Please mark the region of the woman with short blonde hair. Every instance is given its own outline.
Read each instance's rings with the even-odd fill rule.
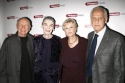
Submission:
[[[78,27],[77,21],[76,20],[72,18],[69,18],[65,20],[62,26],[65,33],[66,37],[62,38],[61,41],[62,46],[61,53],[62,66],[62,70],[61,83],[86,83],[86,57],[87,43],[87,39],[84,38],[79,36],[80,35],[76,34]]]

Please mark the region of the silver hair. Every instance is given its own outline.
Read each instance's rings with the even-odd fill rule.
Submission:
[[[98,10],[98,9],[103,11],[104,13],[105,18],[109,17],[108,16],[108,12],[105,7],[101,6],[98,6],[92,9],[90,15],[90,19],[92,16],[92,14],[94,10]]]

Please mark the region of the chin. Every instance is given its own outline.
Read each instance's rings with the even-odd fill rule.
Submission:
[[[67,37],[72,37],[72,35],[67,35]]]
[[[45,35],[50,35],[52,33],[45,33]]]

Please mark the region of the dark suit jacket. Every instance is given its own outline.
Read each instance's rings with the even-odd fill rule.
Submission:
[[[1,48],[0,53],[0,83],[20,83],[20,71],[21,55],[21,45],[20,45],[21,43],[20,38],[16,35],[18,34],[14,34],[14,35],[7,37],[4,42]],[[33,72],[34,58],[33,45],[32,40],[32,36],[28,34],[27,47],[28,50],[31,63],[32,70]],[[32,71],[31,75],[33,76],[31,76],[34,83],[34,74]]]
[[[106,30],[103,37],[101,42],[99,46],[95,55],[94,61],[92,69],[92,79],[93,77],[92,82],[95,83],[125,83],[123,82],[124,80],[124,68],[125,70],[124,65],[125,49],[125,45],[124,36],[117,32],[112,30],[107,27],[106,26]],[[88,37],[89,43],[88,49],[90,48],[90,44],[91,44],[94,33],[94,31],[90,33],[89,33]]]

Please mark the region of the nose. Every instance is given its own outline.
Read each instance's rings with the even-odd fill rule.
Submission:
[[[95,21],[96,23],[100,23],[98,22],[101,20],[97,19]]]
[[[47,29],[51,28],[49,27],[51,26],[47,26]]]
[[[22,28],[25,28],[25,26],[22,26]]]
[[[20,26],[23,28],[21,29],[26,29],[30,26],[24,25]]]
[[[22,29],[26,29],[26,27],[24,26],[22,26]]]
[[[71,28],[68,28],[68,31],[71,31]]]

